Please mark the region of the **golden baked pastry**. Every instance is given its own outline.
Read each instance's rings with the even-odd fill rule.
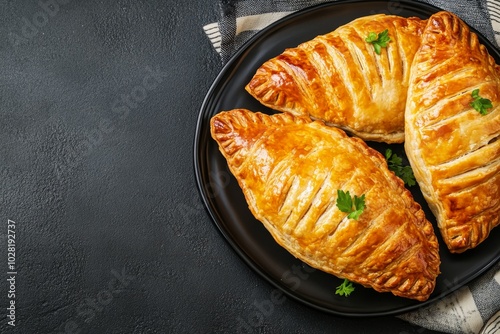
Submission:
[[[264,105],[277,111],[286,111],[296,115],[307,115],[343,129],[365,140],[380,141],[390,143],[401,143],[404,139],[404,114],[410,66],[416,51],[420,44],[420,35],[427,21],[415,17],[407,18],[391,15],[377,14],[357,19],[325,35],[319,36],[294,48],[287,49],[281,54],[265,62],[257,71],[245,88],[254,97]],[[373,45],[364,41],[371,32],[378,34],[387,29],[391,41],[377,55]]]
[[[450,12],[440,12],[430,17],[422,36],[422,45],[415,55],[409,83],[408,102],[405,114],[406,124],[405,150],[420,188],[435,216],[443,238],[451,252],[459,253],[475,247],[485,239],[493,228],[499,224],[500,210],[500,126],[500,68],[464,22]],[[475,94],[491,101],[492,106],[482,114],[471,105],[476,99]]]
[[[440,262],[437,239],[419,204],[415,202],[401,180],[391,173],[383,156],[366,145],[361,139],[347,136],[343,131],[307,117],[294,116],[288,113],[279,113],[272,116],[241,109],[218,113],[211,120],[211,133],[243,192],[251,212],[266,228],[278,243],[296,257],[313,267],[374,289],[380,292],[391,292],[395,295],[422,301],[427,300],[434,288]],[[336,204],[338,189],[360,197],[365,196],[365,208],[357,219],[348,219],[348,213],[342,212]]]

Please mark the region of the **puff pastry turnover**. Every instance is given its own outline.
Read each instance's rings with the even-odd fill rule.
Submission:
[[[406,124],[405,149],[416,178],[425,197],[436,218],[443,238],[451,252],[459,253],[475,247],[485,239],[493,228],[499,224],[500,210],[500,126],[500,68],[463,21],[449,12],[440,12],[430,17],[422,37],[422,45],[415,55],[409,84],[408,103],[405,114]],[[470,105],[473,100],[472,92],[478,88],[480,96],[491,100],[493,107],[488,110],[486,115],[482,115]]]
[[[376,151],[368,147],[361,139],[347,136],[343,131],[307,117],[294,116],[288,113],[279,113],[272,116],[241,109],[218,113],[211,120],[211,132],[244,194],[253,215],[260,220],[277,242],[294,256],[311,266],[341,278],[345,278],[380,292],[391,292],[395,295],[422,301],[427,299],[433,290],[440,263],[437,240],[432,226],[427,220],[419,204],[415,202],[401,180],[389,171],[384,157]],[[336,206],[337,190],[349,191],[351,195],[365,196],[365,209],[357,220],[351,219]]]
[[[406,18],[390,15],[378,14],[360,18],[338,28],[333,32],[319,36],[294,48],[289,48],[276,57],[262,64],[246,87],[247,91],[264,105],[275,110],[289,112],[296,115],[307,115],[343,129],[363,139],[391,143],[401,143],[404,139],[404,115],[410,66],[416,51],[420,44],[420,35],[427,21],[416,18]],[[370,32],[379,33],[387,29],[391,40],[379,55],[375,53],[373,45],[364,41]]]

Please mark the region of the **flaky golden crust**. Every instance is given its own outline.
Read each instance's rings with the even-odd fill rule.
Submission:
[[[391,292],[395,295],[425,301],[434,289],[440,262],[437,239],[419,204],[415,202],[401,180],[391,173],[383,156],[369,147],[360,139],[348,137],[342,130],[327,126],[319,121],[312,121],[307,117],[297,117],[285,112],[271,116],[242,109],[236,109],[215,115],[211,120],[211,132],[244,194],[253,215],[261,221],[277,242],[293,255],[313,267],[382,292]],[[365,208],[358,220],[350,219],[336,207],[337,190],[349,191],[353,195],[365,195]]]
[[[427,21],[416,18],[406,18],[390,15],[378,14],[357,19],[328,34],[317,37],[294,48],[288,49],[278,56],[264,63],[257,71],[246,87],[247,91],[264,105],[278,111],[286,111],[296,115],[307,115],[348,131],[365,140],[381,141],[389,143],[401,143],[404,139],[404,112],[410,66],[414,55],[420,44],[420,34]],[[381,54],[377,56],[372,45],[364,41],[370,32],[379,33],[388,29],[391,40],[386,48],[382,48]]]
[[[443,238],[451,252],[459,253],[476,246],[486,239],[492,229],[499,224],[500,210],[500,118],[500,69],[476,36],[458,17],[448,12],[439,12],[430,17],[422,36],[422,44],[414,59],[409,85],[408,102],[405,114],[406,124],[405,149],[417,180],[436,218]],[[472,92],[479,88],[479,95],[492,101],[493,106],[484,117],[469,104],[473,101]]]

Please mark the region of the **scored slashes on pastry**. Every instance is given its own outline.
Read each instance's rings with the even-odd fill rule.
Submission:
[[[422,44],[415,56],[409,84],[408,103],[405,114],[406,124],[405,150],[420,187],[437,220],[438,225],[444,240],[451,252],[459,253],[476,246],[485,239],[493,228],[499,224],[500,210],[500,115],[500,68],[463,21],[451,13],[440,12],[430,17],[422,38]],[[484,116],[470,105],[474,101],[473,92],[478,89],[479,97],[492,101]]]
[[[401,180],[390,171],[383,156],[366,145],[361,139],[348,137],[343,131],[307,117],[294,116],[288,113],[279,113],[272,116],[241,109],[218,113],[211,120],[211,132],[243,192],[251,212],[266,228],[278,243],[299,259],[313,267],[374,289],[380,292],[391,292],[395,295],[422,301],[427,300],[434,288],[440,262],[437,239],[419,204],[415,202]],[[358,219],[351,219],[336,206],[337,190],[347,191],[359,197],[365,194],[365,208]]]
[[[420,35],[427,21],[415,17],[407,18],[390,15],[378,14],[360,18],[338,28],[330,33],[319,36],[296,47],[287,49],[281,54],[267,61],[258,69],[246,88],[249,93],[264,105],[277,111],[287,111],[296,115],[305,115],[325,121],[329,125],[335,125],[363,139],[391,143],[401,143],[404,139],[404,113],[410,68],[414,55],[420,44]],[[387,29],[391,41],[381,51],[380,55],[376,54],[373,45],[365,41],[370,32],[379,33]]]

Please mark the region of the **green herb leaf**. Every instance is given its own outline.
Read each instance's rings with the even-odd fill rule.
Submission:
[[[402,158],[397,155],[398,154],[393,153],[391,149],[386,149],[385,153],[385,157],[388,163],[389,169],[395,173],[399,177],[409,186],[412,186],[416,184],[415,178],[412,170],[410,166],[403,166],[403,162]]]
[[[391,41],[391,40],[388,34],[388,29],[387,29],[377,34],[377,33],[371,31],[365,39],[365,41],[371,44],[373,44],[375,52],[380,55],[381,53],[381,48],[383,47],[387,47],[387,43]]]
[[[348,213],[348,219],[359,219],[359,217],[364,210],[365,206],[365,197],[364,193],[360,198],[355,195],[353,199],[348,190],[346,193],[342,190],[337,190],[337,195],[338,195],[336,203],[337,207],[343,212]],[[354,208],[352,207],[354,203]]]
[[[357,220],[361,214],[364,210],[365,206],[365,201],[364,203],[365,197],[364,193],[362,196],[358,198],[355,194],[354,199],[354,204],[355,210],[351,212],[348,216],[348,218]]]
[[[476,110],[482,115],[486,115],[488,113],[487,109],[489,109],[493,108],[493,106],[491,102],[491,100],[479,96],[479,89],[476,89],[472,91],[471,95],[474,100],[470,104],[470,106],[474,108]]]
[[[378,39],[378,35],[374,32],[370,32],[368,36],[365,40],[366,42],[371,43],[377,40]]]
[[[343,283],[339,286],[336,289],[335,294],[340,294],[338,295],[347,297],[355,290],[355,286],[354,288],[353,283],[346,279],[344,279]]]
[[[339,209],[343,212],[351,212],[352,206],[352,199],[350,195],[349,191],[345,192],[341,190],[337,190],[337,194],[338,196],[336,204]]]

